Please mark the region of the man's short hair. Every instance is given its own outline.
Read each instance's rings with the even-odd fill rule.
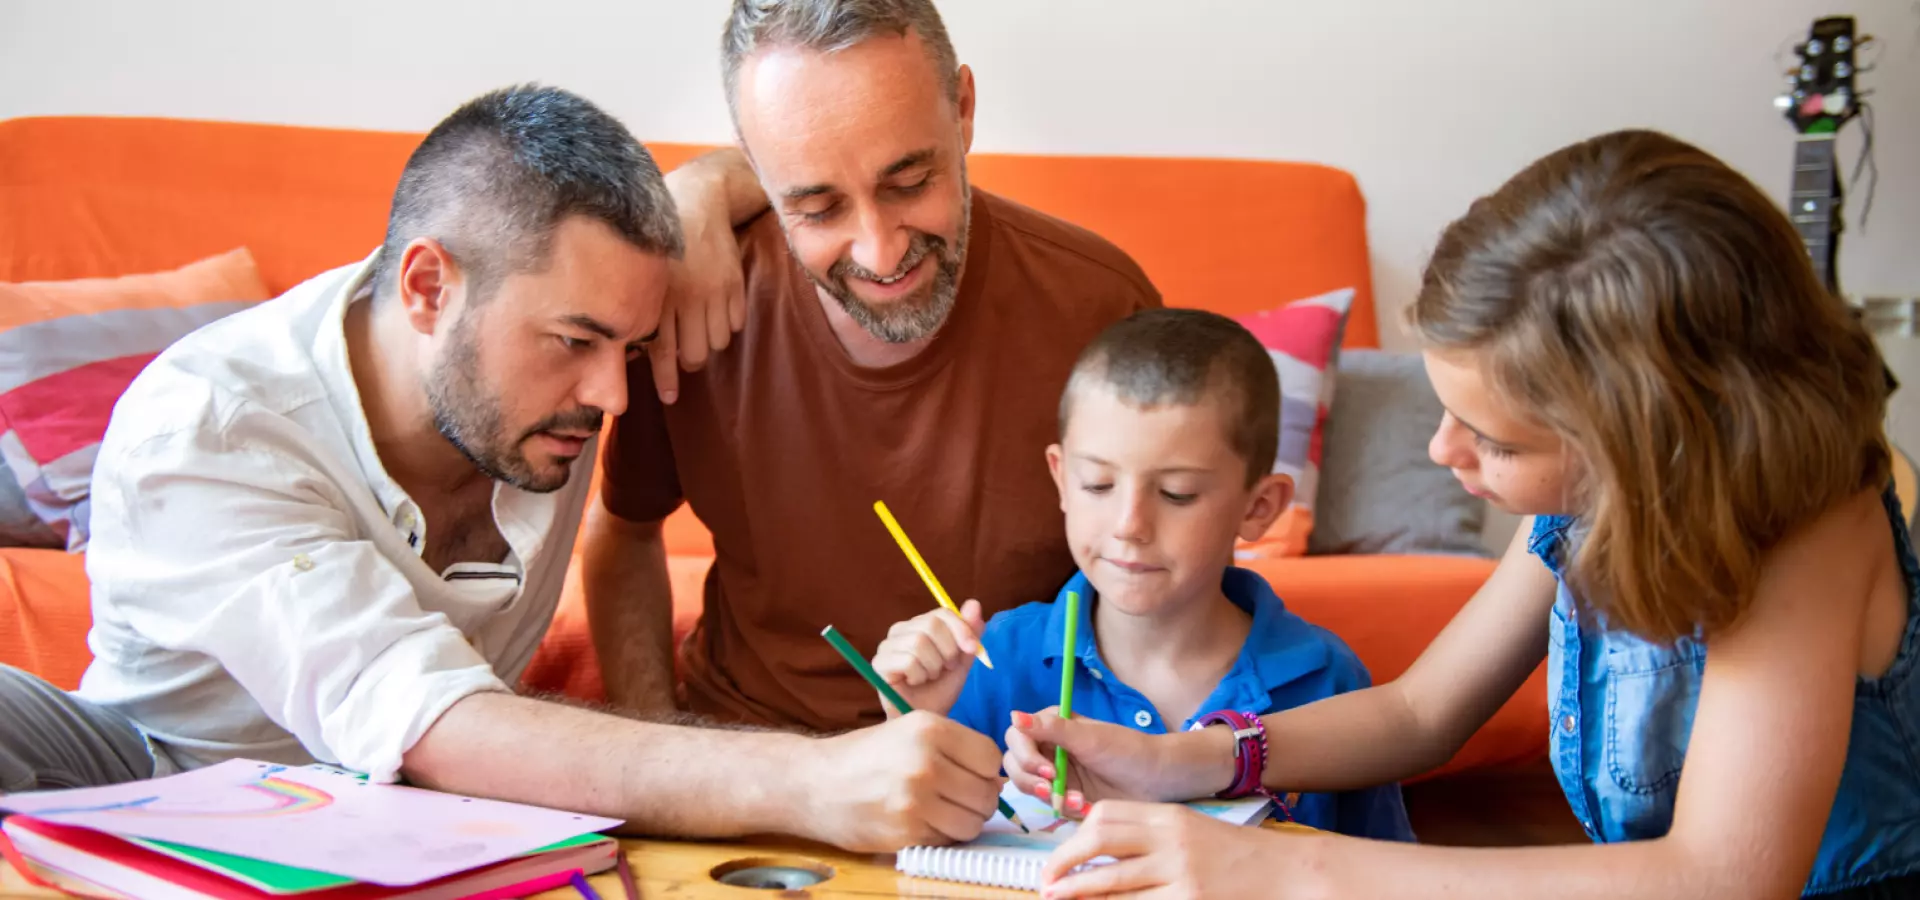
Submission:
[[[1059,432],[1064,440],[1075,398],[1091,387],[1105,387],[1131,406],[1150,408],[1171,404],[1192,406],[1207,402],[1217,403],[1226,419],[1227,437],[1233,450],[1247,462],[1249,486],[1272,472],[1278,445],[1280,390],[1277,370],[1265,347],[1242,325],[1217,313],[1194,309],[1157,308],[1140,311],[1102,331],[1080,354],[1059,404]]]
[[[729,108],[737,120],[736,91],[739,70],[748,56],[766,46],[798,47],[821,53],[834,53],[881,34],[903,36],[911,31],[919,35],[944,85],[949,101],[958,103],[960,82],[958,60],[941,18],[931,0],[734,0],[722,39],[723,80]]]
[[[638,249],[677,258],[684,250],[676,208],[653,158],[619,121],[581,97],[559,89],[535,85],[519,85],[490,92],[464,104],[435,127],[410,156],[395,191],[388,227],[375,270],[376,297],[389,292],[405,246],[417,237],[438,239],[469,276],[474,302],[483,302],[506,275],[539,270],[549,261],[553,231],[562,219],[578,215],[602,221]]]

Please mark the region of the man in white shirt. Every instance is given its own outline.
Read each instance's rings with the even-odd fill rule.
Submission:
[[[118,782],[244,757],[294,764],[317,761],[432,787],[624,818],[636,831],[698,837],[779,831],[876,851],[973,836],[994,810],[1000,759],[992,740],[926,714],[830,738],[642,722],[512,694],[554,611],[582,513],[602,419],[627,407],[627,367],[659,325],[672,261],[683,249],[674,203],[649,155],[619,123],[584,100],[554,89],[519,86],[467,103],[430,133],[402,172],[384,245],[368,259],[321,275],[279,298],[195,332],[154,360],[118,403],[95,469],[90,555],[96,660],[73,695],[15,669],[0,668],[0,791]]]

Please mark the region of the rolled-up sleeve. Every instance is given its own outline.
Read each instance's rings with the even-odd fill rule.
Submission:
[[[98,614],[116,617],[147,640],[165,649],[203,654],[223,667],[272,721],[293,735],[314,756],[392,782],[406,752],[452,704],[475,692],[508,690],[487,661],[443,613],[423,611],[405,574],[357,526],[346,494],[365,487],[337,483],[295,446],[251,439],[245,430],[190,429],[152,437],[104,459],[95,484],[95,541],[88,562]]]

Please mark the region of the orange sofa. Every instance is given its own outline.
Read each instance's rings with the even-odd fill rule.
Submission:
[[[0,282],[55,280],[161,271],[241,246],[250,249],[269,290],[276,294],[323,270],[362,258],[381,238],[393,183],[419,135],[160,119],[57,117],[0,121]],[[1243,314],[1346,286],[1356,290],[1345,346],[1378,346],[1362,195],[1349,173],[1319,165],[1219,160],[1016,156],[978,153],[969,160],[974,183],[1101,232],[1134,256],[1172,304]],[[1432,556],[1323,556],[1251,562],[1296,611],[1342,635],[1381,681],[1401,673],[1492,570],[1488,560]],[[58,551],[0,548],[0,663],[16,664],[64,686],[75,685],[87,662],[88,592],[82,557]],[[1539,672],[1447,765],[1428,776],[1540,760],[1547,744],[1543,673]],[[558,616],[525,680],[527,687],[598,700],[601,681],[587,632],[576,566]],[[682,634],[699,615],[700,584],[714,551],[702,525],[684,508],[668,523],[676,625]],[[708,148],[652,143],[662,167],[671,168]]]

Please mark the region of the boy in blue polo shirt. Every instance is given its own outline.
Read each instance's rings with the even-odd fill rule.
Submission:
[[[941,608],[895,625],[872,659],[875,669],[915,707],[948,716],[1004,743],[1011,716],[1057,705],[1068,590],[1080,593],[1073,714],[1155,732],[1185,727],[1216,709],[1261,715],[1370,685],[1369,673],[1339,637],[1290,613],[1261,575],[1230,565],[1236,538],[1259,538],[1291,501],[1292,482],[1271,471],[1278,441],[1280,400],[1276,368],[1262,345],[1236,321],[1211,313],[1180,308],[1142,311],[1106,330],[1081,353],[1060,403],[1060,442],[1046,449],[1047,462],[1059,489],[1068,540],[1079,570],[1052,602],[1030,602],[982,623],[979,602],[968,599],[957,616]],[[1289,804],[1296,821],[1325,830],[1379,839],[1413,840],[1397,785],[1339,793],[1302,795]],[[984,646],[995,668],[974,661],[975,646]]]

